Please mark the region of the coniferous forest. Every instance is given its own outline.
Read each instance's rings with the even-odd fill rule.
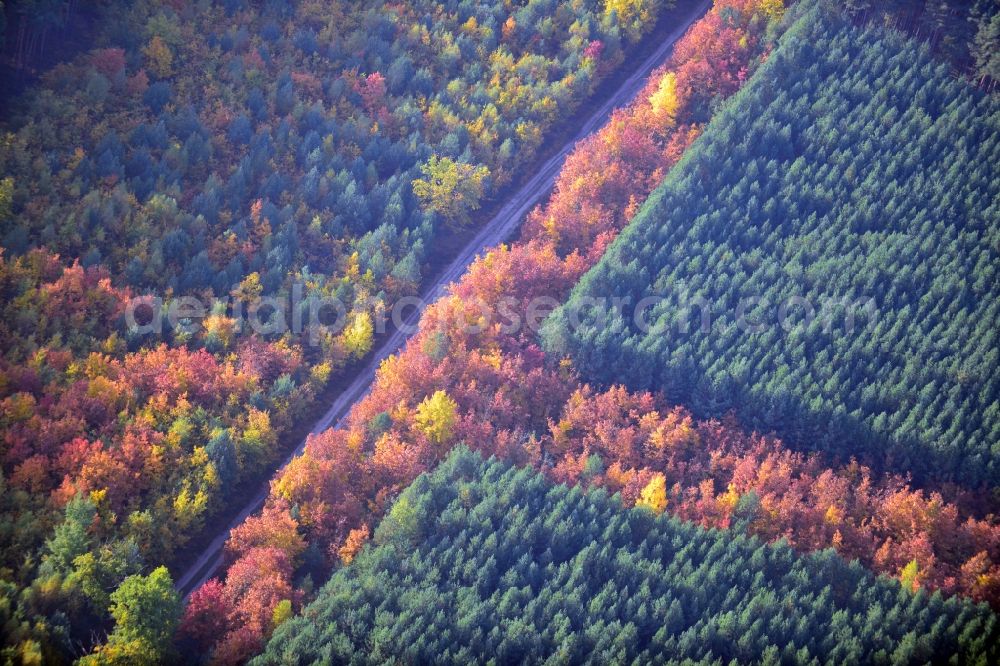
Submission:
[[[613,663],[996,663],[1000,658],[1000,421],[998,271],[1000,264],[1000,4],[994,0],[416,0],[366,2],[303,0],[0,0],[0,664]]]

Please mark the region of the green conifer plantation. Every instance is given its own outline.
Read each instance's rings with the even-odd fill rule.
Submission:
[[[569,354],[584,375],[602,382],[625,382],[632,388],[657,388],[706,417],[734,410],[746,426],[777,433],[789,443],[913,475],[916,481],[950,481],[995,487],[1000,476],[1000,379],[998,369],[1000,230],[1000,105],[933,60],[927,48],[890,29],[855,27],[823,3],[817,3],[783,37],[769,60],[717,116],[600,262],[579,283],[570,302],[550,319],[543,334],[549,351]],[[641,329],[630,308],[648,295],[662,299],[644,315],[651,326]],[[625,309],[591,300],[610,297],[627,298]],[[736,326],[740,313],[751,326]]]

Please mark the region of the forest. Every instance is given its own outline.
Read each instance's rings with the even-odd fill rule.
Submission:
[[[523,321],[532,300],[543,295],[562,301],[701,130],[699,119],[739,89],[773,46],[769,38],[797,17],[774,3],[725,0],[690,28],[665,67],[655,73],[630,107],[617,111],[605,127],[577,146],[566,162],[550,201],[530,214],[517,242],[490,251],[474,263],[451,292],[425,311],[419,331],[402,352],[384,361],[370,394],[355,406],[345,427],[312,437],[304,453],[273,481],[267,509],[230,534],[227,574],[193,594],[180,627],[192,654],[208,654],[221,663],[239,651],[252,651],[276,626],[273,613],[288,600],[294,608],[313,593],[315,582],[349,561],[367,540],[394,496],[420,473],[434,468],[455,442],[464,442],[486,455],[534,465],[555,481],[611,490],[629,507],[646,495],[661,510],[701,525],[749,532],[769,541],[783,538],[799,551],[831,549],[874,570],[900,578],[907,585],[1000,604],[1000,529],[993,517],[978,518],[981,496],[950,487],[945,493],[912,488],[904,478],[878,473],[856,463],[833,467],[819,455],[791,452],[778,440],[741,430],[730,418],[701,420],[659,396],[613,388],[598,391],[586,385],[568,360],[544,356],[532,330],[506,331],[500,322],[487,322],[474,333],[459,324],[483,317],[482,305],[513,297],[515,314]],[[251,574],[265,560],[267,575],[257,584]],[[208,632],[198,629],[213,617]]]
[[[559,118],[587,98],[653,24],[666,3],[436,3],[225,2],[105,2],[92,48],[47,72],[5,115],[0,136],[0,342],[0,438],[3,444],[0,521],[5,651],[24,660],[65,661],[88,651],[112,625],[107,596],[127,578],[167,563],[222,509],[240,486],[271,469],[286,438],[327,385],[373,347],[374,320],[391,299],[418,291],[433,244],[461,228],[534,157]],[[347,326],[310,340],[312,329],[256,334],[247,323],[247,308],[264,296],[287,297],[297,287],[302,297],[334,298],[345,305]],[[215,303],[197,325],[183,316],[157,335],[143,335],[128,322],[129,308],[141,298],[154,317],[180,295]],[[66,16],[60,3],[48,3],[53,12],[15,13],[16,37],[35,45],[43,30],[31,21]]]
[[[547,351],[569,355],[583,375],[599,382],[624,382],[634,388],[655,388],[701,417],[721,416],[733,409],[747,428],[779,434],[790,445],[904,474],[920,483],[951,482],[994,490],[1000,481],[1000,386],[997,347],[1000,186],[995,170],[1000,156],[1000,107],[995,99],[956,79],[922,47],[895,31],[849,29],[843,19],[827,16],[797,25],[734,102],[719,113],[593,270],[582,278],[571,299],[543,331]],[[655,299],[643,321],[606,300],[613,296],[633,305],[648,297]]]
[[[629,60],[671,3],[652,0],[350,3],[302,0],[94,3],[38,0],[2,10],[8,20],[0,67],[41,68],[45,41],[63,35],[75,11],[94,17],[94,42],[32,83],[0,121],[0,547],[0,630],[4,663],[194,664],[505,660],[843,661],[993,663],[1000,605],[1000,529],[995,492],[996,350],[997,106],[999,11],[989,2],[718,0],[688,28],[633,100],[569,153],[549,198],[526,217],[515,240],[486,250],[421,316],[419,330],[380,369],[341,425],[310,436],[304,452],[274,474],[264,508],[229,532],[217,575],[185,598],[175,587],[185,555],[277,461],[329,391],[377,346],[376,323],[395,300],[418,293],[437,256],[483,219],[582,105]],[[745,295],[823,297],[877,297],[878,321],[859,310],[854,338],[816,325],[740,337],[721,325],[708,336],[672,330],[675,297],[715,297],[723,313]],[[343,331],[254,333],[249,325],[254,302],[296,295],[336,298],[348,306]],[[640,296],[660,296],[648,335],[596,308],[583,308],[583,327],[567,327],[567,314],[594,295]],[[184,316],[153,337],[128,317],[136,302],[169,321],[170,300],[184,295],[215,302],[196,327]],[[538,330],[538,300],[564,305]]]
[[[932,594],[912,595],[897,582],[877,577],[827,551],[803,558],[784,545],[769,546],[757,539],[697,527],[656,514],[644,505],[627,511],[604,491],[585,492],[550,483],[539,473],[481,457],[460,446],[432,472],[418,477],[396,500],[374,533],[373,541],[329,581],[302,614],[281,624],[255,665],[284,664],[293,655],[296,663],[485,663],[767,663],[996,663],[1000,632],[996,616],[982,607]]]

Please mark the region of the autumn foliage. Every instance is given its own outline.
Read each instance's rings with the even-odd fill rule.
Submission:
[[[537,346],[532,327],[546,314],[532,311],[529,303],[542,296],[559,303],[695,138],[713,102],[733,93],[768,52],[765,28],[781,15],[781,5],[770,0],[722,0],[681,39],[669,64],[655,72],[632,106],[617,111],[602,129],[579,144],[567,160],[548,204],[531,212],[518,243],[496,247],[475,261],[448,294],[425,310],[419,331],[399,354],[384,360],[370,394],[353,408],[345,428],[312,436],[305,451],[273,481],[264,520],[287,526],[293,520],[304,540],[325,550],[327,568],[350,561],[392,498],[420,473],[436,466],[454,441],[518,463],[535,465],[557,482],[602,486],[619,493],[626,504],[640,504],[708,526],[743,529],[771,540],[783,538],[803,552],[831,547],[879,572],[902,577],[907,567],[914,585],[1000,603],[1000,527],[993,518],[977,519],[938,493],[911,489],[903,479],[881,476],[858,464],[829,469],[821,458],[791,452],[775,439],[741,431],[732,421],[696,421],[685,409],[668,405],[661,397],[615,387],[599,393],[581,382],[568,363],[546,357]],[[252,560],[263,543],[241,547],[245,532],[239,528],[227,550],[238,564]],[[223,585],[236,600],[242,589],[230,570]],[[510,317],[489,317],[503,299]],[[512,333],[503,327],[512,317],[525,324]],[[285,534],[274,527],[259,533]],[[244,631],[232,623],[230,633]]]
[[[18,60],[57,33],[86,28],[64,49],[52,49],[50,71],[33,76],[5,109],[0,137],[0,534],[0,606],[7,609],[1,633],[0,661],[64,663],[88,651],[112,630],[107,597],[128,575],[170,563],[244,485],[272,469],[280,445],[323,387],[372,350],[387,303],[418,292],[432,248],[535,158],[540,144],[624,59],[637,38],[653,27],[661,4],[644,2],[627,29],[598,2],[563,4],[555,15],[516,3],[374,2],[57,2],[17,10]],[[292,611],[295,595],[263,599],[259,616],[240,600],[263,589],[226,590],[226,617],[242,626],[215,651],[219,660],[238,659]],[[282,580],[309,561],[294,544],[298,522],[270,524],[271,514],[236,535],[234,556],[259,547]],[[374,445],[376,468],[389,496],[428,462],[410,450],[409,433],[386,432]],[[414,404],[415,436],[445,451],[461,425],[456,401],[432,393],[426,405]],[[295,321],[311,298],[344,305],[343,329],[320,327],[311,314]],[[339,535],[369,508],[366,487],[357,490],[354,514],[341,505],[341,526],[315,523]],[[293,307],[275,308],[269,332],[251,324],[261,296]],[[179,298],[195,298],[208,312],[172,321],[168,313]],[[96,512],[87,530],[68,519],[80,502]],[[51,537],[68,529],[79,538],[64,544]],[[73,6],[92,5],[82,26]],[[323,512],[310,506],[295,521]]]
[[[663,479],[665,507],[670,513],[708,527],[739,527],[768,540],[783,538],[796,548],[807,552],[832,547],[848,559],[857,559],[878,572],[900,577],[910,564],[915,585],[960,594],[1000,605],[1000,526],[992,519],[975,519],[936,492],[913,490],[900,477],[883,477],[856,463],[831,470],[819,456],[791,452],[776,439],[742,432],[734,421],[695,421],[684,408],[670,407],[651,393],[631,393],[619,386],[599,393],[584,385],[570,396],[558,417],[552,419],[542,445],[559,463],[552,468],[554,478],[567,483],[587,482],[622,494],[623,502],[652,505],[656,492],[651,473]],[[607,469],[590,477],[578,459],[599,455]]]
[[[149,497],[158,530],[139,540],[141,547],[163,553],[183,545],[183,536],[198,526],[208,508],[243,472],[258,469],[273,456],[276,428],[287,422],[284,414],[273,419],[267,410],[239,407],[256,392],[297,371],[303,361],[294,348],[249,338],[228,359],[220,360],[205,350],[161,345],[130,352],[116,333],[129,293],[112,287],[106,273],[99,268],[62,267],[57,256],[35,251],[13,262],[0,258],[0,284],[19,314],[6,313],[0,335],[10,353],[0,364],[0,417],[2,421],[3,463],[13,489],[27,493],[21,510],[58,510],[77,494],[98,497],[103,507],[124,517],[143,508],[142,500]],[[26,331],[49,343],[18,363],[16,352]],[[227,466],[222,448],[210,444],[214,435],[231,443],[231,465]],[[206,409],[216,416],[213,421],[206,418]],[[17,555],[5,553],[8,563]],[[66,339],[58,331],[71,331]]]

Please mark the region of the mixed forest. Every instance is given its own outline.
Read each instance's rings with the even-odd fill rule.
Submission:
[[[544,334],[549,350],[569,353],[582,373],[599,381],[623,381],[634,388],[656,388],[701,416],[720,416],[733,409],[749,428],[776,432],[791,444],[909,474],[919,481],[950,481],[994,491],[1000,483],[1000,392],[997,322],[1000,318],[1000,179],[1000,103],[958,80],[924,48],[894,31],[847,29],[843,19],[826,18],[797,26],[734,103],[718,114],[703,135],[645,204],[642,212],[575,289],[573,297]],[[657,299],[642,317],[598,299],[615,296],[628,304]]]
[[[556,482],[609,489],[628,506],[641,502],[704,526],[746,531],[769,541],[782,539],[804,552],[831,548],[877,572],[897,577],[911,590],[930,589],[997,604],[1000,599],[1000,528],[992,516],[980,517],[980,495],[952,487],[922,490],[904,479],[849,460],[841,464],[817,454],[791,451],[779,440],[742,430],[733,418],[699,419],[660,395],[587,385],[569,360],[544,354],[530,326],[511,332],[505,322],[487,320],[482,305],[514,297],[513,317],[524,324],[534,298],[547,297],[562,301],[699,134],[713,111],[749,80],[774,47],[773,39],[789,24],[823,20],[802,6],[787,12],[776,2],[718,2],[676,45],[670,61],[653,76],[631,106],[617,112],[603,129],[579,145],[568,159],[550,201],[530,215],[517,242],[485,253],[447,295],[425,311],[419,332],[400,354],[385,360],[370,394],[354,407],[346,427],[311,438],[305,452],[274,479],[266,510],[230,534],[228,572],[192,595],[180,629],[192,654],[210,654],[217,662],[255,646],[278,626],[274,610],[310,597],[316,581],[353,560],[398,492],[420,473],[431,469],[459,442],[520,464],[533,464]],[[250,572],[264,561],[268,574],[258,583]]]
[[[92,44],[25,87],[0,128],[0,627],[4,662],[82,664],[551,661],[995,662],[1000,604],[1000,521],[997,517],[997,193],[1000,7],[987,0],[945,2],[717,0],[695,19],[636,97],[570,153],[546,202],[528,214],[515,241],[486,250],[421,316],[419,331],[382,366],[341,426],[309,437],[305,451],[273,476],[265,507],[228,534],[221,571],[185,599],[174,587],[186,555],[305,430],[333,384],[375,348],[379,321],[398,298],[419,293],[435,261],[533,166],[573,112],[629,64],[645,34],[668,32],[698,4],[650,0],[323,2],[308,0],[67,3],[40,0],[0,11],[0,61],[29,71],[76,14],[92,17]],[[314,328],[305,305],[249,326],[259,299],[335,298],[346,305],[341,328]],[[645,327],[593,297],[639,298],[657,296]],[[171,316],[171,300],[189,295],[215,305],[192,316]],[[763,297],[743,315],[764,330],[734,331],[732,314],[747,296]],[[826,298],[847,302],[828,328],[818,309]],[[779,304],[797,296],[786,323],[774,321]],[[284,331],[298,309],[307,326]]]
[[[373,543],[336,574],[301,615],[283,624],[254,664],[315,663],[486,663],[746,663],[940,663],[991,664],[1000,656],[1000,625],[992,612],[964,601],[911,592],[827,551],[804,558],[785,545],[770,546],[757,539],[706,530],[673,518],[659,517],[646,505],[628,510],[603,490],[587,493],[551,483],[535,471],[483,458],[459,447],[431,473],[420,476],[397,499],[374,533]]]
[[[376,320],[392,299],[417,292],[434,243],[471,222],[469,215],[503,189],[517,169],[531,162],[558,119],[587,98],[659,16],[663,3],[337,3],[228,1],[104,3],[95,47],[52,69],[13,106],[0,137],[0,291],[2,298],[0,381],[2,583],[9,613],[7,649],[25,659],[64,660],[85,651],[109,626],[108,595],[128,576],[170,561],[243,484],[271,468],[281,444],[329,382],[373,346]],[[304,300],[312,296],[338,300],[346,308],[342,328],[283,330],[296,312],[264,312],[264,332],[250,330],[248,309],[263,296]],[[185,295],[213,304],[197,319],[167,314],[172,300]],[[16,8],[14,35],[32,35],[36,25]],[[141,333],[152,320],[164,322],[159,334]],[[126,316],[139,298],[138,323]]]

